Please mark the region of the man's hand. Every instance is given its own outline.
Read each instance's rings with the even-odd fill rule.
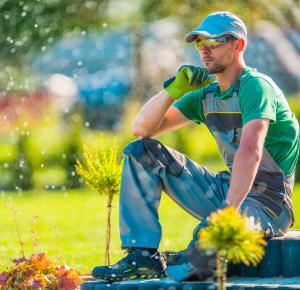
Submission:
[[[209,73],[205,68],[197,67],[189,65],[183,65],[178,71],[175,77],[173,77],[168,80],[164,82],[164,89],[168,92],[170,96],[177,100],[181,98],[185,94],[191,91],[197,90],[204,86],[209,84],[214,81],[212,77],[209,77]]]

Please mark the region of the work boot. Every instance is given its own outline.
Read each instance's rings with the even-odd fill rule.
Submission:
[[[165,273],[167,277],[178,281],[195,280],[205,280],[210,277],[214,276],[216,269],[216,255],[207,255],[195,247],[191,247],[179,252],[172,257],[171,258],[169,254],[169,261],[167,258],[167,268],[165,269]]]
[[[166,265],[167,267],[177,265],[181,265],[185,263],[188,263],[189,261],[183,254],[185,250],[182,250],[178,252],[174,251],[167,251],[163,252],[163,255],[166,262]]]
[[[127,256],[115,264],[110,266],[96,266],[92,272],[92,276],[96,278],[106,280],[111,282],[128,280],[141,279],[145,279],[160,278],[164,276],[165,262],[163,257],[161,253],[157,252],[152,255],[146,250],[142,250],[134,248],[127,249]]]

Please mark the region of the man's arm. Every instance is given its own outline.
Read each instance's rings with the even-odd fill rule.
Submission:
[[[159,94],[155,96],[146,103],[142,108],[136,117],[133,123],[132,131],[135,136],[139,138],[149,137],[160,134],[169,132],[187,124],[190,121],[176,108],[170,106],[174,103],[175,99],[169,95],[169,94],[166,90],[162,90]]]
[[[234,161],[232,170],[232,174],[230,186],[227,197],[226,202],[229,206],[234,206],[237,210],[249,192],[251,188],[258,169],[259,164],[262,156],[265,138],[268,130],[269,123],[269,119],[256,119],[250,121],[243,127],[239,149],[236,153]]]
[[[190,121],[176,108],[171,106],[175,100],[177,100],[187,93],[198,89],[212,82],[213,80],[206,69],[189,65],[185,65],[180,68],[175,76],[164,82],[164,87],[165,89],[145,104],[133,122],[132,130],[134,135],[139,138],[149,137],[169,132],[187,124]]]

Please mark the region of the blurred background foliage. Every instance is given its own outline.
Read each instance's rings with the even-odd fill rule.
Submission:
[[[283,86],[294,112],[300,118],[299,94],[300,82],[299,72],[300,30],[300,0],[241,1],[215,0],[86,0],[30,0],[18,1],[0,0],[0,137],[0,190],[61,189],[81,187],[83,182],[75,173],[75,161],[82,158],[82,144],[98,147],[100,132],[104,132],[105,146],[109,146],[116,135],[121,148],[134,138],[131,133],[131,124],[142,103],[161,89],[163,80],[172,76],[183,63],[202,64],[194,50],[183,42],[183,36],[190,30],[197,26],[203,17],[209,13],[220,10],[230,11],[240,16],[249,28],[250,41],[245,56],[248,64],[271,72],[274,80]],[[204,126],[192,125],[158,138],[166,144],[182,152],[215,171],[225,169],[214,141]],[[263,23],[269,23],[284,35],[284,39],[269,31],[277,42],[272,44],[260,31],[269,28]],[[281,42],[289,45],[284,47],[285,62],[277,48]],[[299,169],[296,180],[300,180]],[[286,56],[295,56],[291,60]]]

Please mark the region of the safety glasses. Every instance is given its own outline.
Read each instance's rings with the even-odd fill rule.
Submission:
[[[230,40],[235,40],[236,38],[230,35],[231,36],[225,36],[217,38],[195,39],[195,47],[197,50],[203,48],[203,46],[207,46],[209,49],[213,49],[225,44]]]

